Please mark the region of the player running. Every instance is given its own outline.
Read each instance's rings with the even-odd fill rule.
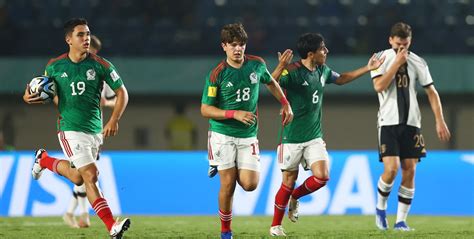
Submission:
[[[68,208],[66,212],[63,216],[63,219],[66,224],[73,228],[84,228],[90,226],[90,222],[87,202],[85,185],[83,184],[79,186],[74,185],[73,190],[73,196],[70,201]],[[101,107],[109,107],[113,109],[115,105],[115,92],[104,82],[104,83],[101,95]],[[96,56],[101,49],[102,45],[100,40],[96,35],[91,35],[89,53],[96,54]],[[77,207],[79,207],[79,217],[78,221],[74,216],[74,213]],[[54,100],[56,106],[58,102],[57,95]],[[97,156],[99,159],[99,152]]]
[[[328,155],[323,137],[321,121],[324,87],[328,84],[334,83],[338,85],[345,85],[366,73],[379,67],[385,60],[376,58],[374,53],[367,65],[353,71],[340,74],[332,70],[325,64],[328,52],[322,35],[314,33],[307,33],[300,36],[297,42],[297,50],[301,60],[289,64],[292,58],[292,52],[287,50],[279,56],[279,63],[272,75],[286,91],[286,95],[294,110],[294,120],[283,128],[282,140],[277,149],[278,162],[282,173],[282,184],[275,197],[274,214],[270,230],[270,236],[287,236],[281,224],[288,202],[289,206],[288,216],[292,222],[296,222],[298,218],[298,199],[306,195],[316,191],[325,186],[329,179],[328,160]],[[313,175],[307,178],[303,184],[294,189],[300,163],[305,170],[311,170]]]
[[[258,126],[257,111],[257,105],[259,94],[259,83],[265,83],[268,89],[282,104],[283,125],[291,122],[293,114],[290,106],[277,82],[270,75],[262,58],[245,54],[247,35],[241,23],[224,25],[221,34],[221,45],[226,54],[226,59],[222,61],[211,71],[207,77],[202,97],[201,112],[204,117],[209,118],[210,125],[208,139],[208,156],[210,165],[217,168],[220,178],[220,187],[218,199],[220,221],[221,219],[221,239],[232,238],[231,222],[232,218],[232,201],[237,182],[245,191],[252,191],[257,187],[259,179],[260,163],[259,149],[257,137]]]
[[[81,18],[75,18],[66,22],[64,26],[66,42],[69,46],[69,52],[49,61],[46,67],[45,74],[50,77],[54,78],[57,89],[59,116],[58,121],[58,137],[62,148],[68,160],[63,160],[50,157],[44,149],[37,150],[35,154],[35,162],[33,166],[32,173],[34,179],[39,179],[45,168],[57,174],[67,178],[76,185],[80,185],[84,183],[88,199],[96,213],[106,226],[110,236],[121,239],[123,233],[130,225],[130,219],[126,218],[122,220],[114,219],[106,200],[101,193],[97,185],[99,173],[95,163],[99,149],[104,137],[116,136],[118,129],[118,123],[126,107],[128,100],[128,94],[121,78],[112,64],[103,58],[89,52],[90,42],[90,32],[87,21]],[[115,91],[117,98],[115,107],[107,124],[102,129],[102,118],[100,104],[101,93],[104,80]],[[26,103],[30,104],[43,103],[38,96],[29,94],[28,84],[23,98]]]

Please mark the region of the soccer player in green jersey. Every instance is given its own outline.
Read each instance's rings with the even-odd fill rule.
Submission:
[[[83,184],[79,186],[74,185],[73,190],[73,196],[70,201],[69,206],[66,212],[63,216],[63,219],[66,224],[73,228],[84,228],[90,226],[90,222],[87,204],[86,192],[85,185]],[[104,82],[104,83],[101,95],[101,107],[109,107],[113,109],[115,105],[115,92]],[[91,35],[89,53],[96,54],[96,56],[101,49],[102,45],[100,40],[96,35]],[[78,206],[80,214],[78,220],[74,216],[74,212]],[[54,101],[57,106],[58,100],[57,96]],[[98,152],[97,158],[99,158],[99,154]]]
[[[267,70],[266,65],[262,58],[245,54],[247,35],[241,23],[224,25],[221,34],[221,45],[226,54],[226,59],[220,62],[207,76],[201,103],[201,113],[205,118],[209,118],[208,155],[210,165],[217,168],[220,178],[220,189],[218,199],[221,224],[221,238],[232,238],[231,224],[232,216],[232,200],[237,182],[245,191],[253,191],[257,186],[259,179],[259,152],[257,136],[258,127],[257,112],[257,106],[259,91],[259,83],[264,83],[275,98],[281,102],[282,106],[283,125],[291,122],[293,114],[290,106],[278,84]]]
[[[298,218],[298,199],[325,186],[329,179],[328,164],[328,155],[323,137],[321,123],[323,95],[326,84],[334,83],[338,85],[342,85],[350,82],[370,71],[377,68],[382,64],[384,59],[377,59],[374,53],[367,65],[356,70],[340,74],[332,70],[325,64],[327,55],[329,51],[326,47],[322,35],[314,33],[307,33],[300,36],[297,42],[297,50],[301,59],[290,64],[292,52],[288,50],[279,56],[279,63],[272,75],[286,91],[286,95],[294,110],[294,120],[283,128],[282,141],[277,150],[278,161],[282,174],[282,184],[275,197],[274,216],[270,231],[271,236],[286,236],[281,224],[288,202],[289,206],[288,216],[292,222],[296,222]],[[294,190],[300,163],[307,170],[311,170],[313,175],[306,179],[304,183]]]
[[[59,115],[58,122],[58,137],[62,148],[68,160],[62,160],[48,156],[47,152],[43,149],[36,150],[36,157],[32,172],[34,179],[39,179],[44,169],[47,168],[51,171],[67,178],[76,185],[85,184],[87,197],[94,210],[106,226],[110,236],[114,238],[121,238],[123,233],[130,225],[130,219],[126,218],[122,220],[114,219],[107,202],[97,186],[98,177],[99,173],[95,163],[99,149],[103,139],[117,134],[119,121],[126,107],[128,100],[128,94],[121,78],[112,64],[103,58],[89,52],[90,44],[90,31],[86,19],[75,18],[66,22],[64,26],[66,42],[69,46],[69,52],[49,61],[46,67],[45,74],[55,80],[57,91]],[[100,105],[101,93],[104,81],[115,91],[117,98],[115,107],[107,124],[102,129],[102,117]],[[28,85],[23,98],[26,103],[44,103],[35,95],[30,95]]]

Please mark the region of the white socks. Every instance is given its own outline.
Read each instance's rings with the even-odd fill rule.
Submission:
[[[388,184],[383,181],[381,177],[380,177],[378,181],[378,187],[377,185],[378,190],[377,197],[377,205],[376,207],[381,210],[386,210],[388,197],[392,189],[394,181],[392,184]]]

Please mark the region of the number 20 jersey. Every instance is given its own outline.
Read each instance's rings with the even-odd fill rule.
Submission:
[[[55,79],[57,94],[59,100],[58,104],[59,114],[57,129],[59,131],[76,131],[95,134],[102,132],[102,116],[100,106],[101,93],[104,81],[114,90],[122,86],[123,82],[112,64],[103,58],[94,54],[89,54],[83,61],[76,63],[72,62],[68,56],[68,52],[58,57],[50,60],[47,65],[44,74]]]
[[[265,63],[262,58],[250,55],[245,55],[243,65],[238,69],[232,67],[224,60],[213,69],[207,76],[201,103],[211,105],[223,110],[239,110],[248,111],[257,114],[257,105],[259,94],[259,82],[266,84],[271,82],[272,78],[266,67]],[[258,127],[258,121],[251,126],[247,126],[240,122],[234,119],[229,119],[221,120],[209,119],[210,126],[209,130],[229,136],[241,138],[253,137],[257,135]]]

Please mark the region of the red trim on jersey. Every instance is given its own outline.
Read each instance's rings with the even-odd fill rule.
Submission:
[[[297,69],[301,67],[302,67],[302,65],[300,61],[295,61],[297,62],[294,62],[288,65],[286,69],[289,71],[292,71]]]
[[[89,55],[91,59],[92,59],[99,63],[106,68],[109,68],[110,66],[110,64],[101,57],[97,55],[90,53]]]
[[[218,76],[223,69],[224,69],[226,65],[225,60],[221,61],[212,71],[210,77],[210,81],[211,83],[215,83],[217,80]]]
[[[68,157],[71,157],[73,154],[69,144],[66,138],[65,139],[64,131],[61,131],[59,132],[60,136],[60,140],[63,146],[64,150],[65,150]]]
[[[46,66],[48,66],[53,63],[57,61],[62,59],[67,58],[68,53],[65,53],[55,58],[50,59],[47,64]]]
[[[264,64],[265,64],[265,63],[264,59],[258,56],[252,55],[246,55],[244,56],[248,59],[246,60],[253,61],[258,61]]]
[[[57,127],[57,131],[58,135],[60,131],[60,122],[62,118],[60,114],[58,114]]]
[[[210,141],[211,135],[211,131],[208,131],[208,158],[209,160],[213,160],[213,156],[212,149]]]

